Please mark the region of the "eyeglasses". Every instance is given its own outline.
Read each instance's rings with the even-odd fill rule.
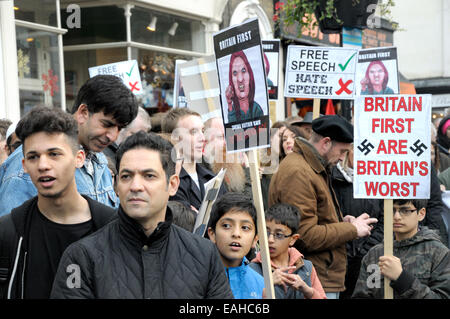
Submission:
[[[414,212],[418,210],[417,209],[413,209],[401,208],[398,209],[394,208],[394,210],[393,214],[396,215],[394,214],[398,211],[401,216],[404,217],[408,216]]]
[[[271,233],[268,229],[267,231],[267,237],[270,238],[270,235],[273,235],[275,240],[283,240],[283,239],[291,237],[293,234],[290,235],[286,235],[280,232],[275,233]]]

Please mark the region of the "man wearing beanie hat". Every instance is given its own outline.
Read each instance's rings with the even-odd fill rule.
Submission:
[[[326,115],[312,121],[312,137],[308,140],[297,137],[295,141],[294,152],[288,155],[280,164],[278,171],[272,178],[269,190],[269,207],[277,203],[288,203],[296,206],[301,211],[301,220],[298,232],[301,236],[297,242],[298,247],[304,254],[306,258],[312,261],[324,289],[329,299],[339,298],[339,292],[346,290],[344,284],[346,268],[346,242],[370,235],[371,224],[378,221],[374,218],[369,218],[369,214],[363,214],[357,218],[343,217],[338,205],[336,197],[331,187],[330,174],[331,166],[344,159],[353,141],[353,127],[349,122],[339,115]]]

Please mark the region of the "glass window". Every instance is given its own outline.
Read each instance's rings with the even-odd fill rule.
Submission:
[[[147,50],[135,49],[132,55],[137,56],[137,60],[140,67],[141,78],[143,89],[143,93],[137,96],[138,100],[142,103],[145,108],[151,108],[158,112],[162,112],[173,106],[173,96],[175,65],[175,60],[181,59],[187,61],[192,59],[192,57],[181,55],[177,55],[159,52]]]
[[[61,82],[59,77],[60,67],[60,63],[58,53],[58,46],[57,35],[52,33],[21,27],[16,27],[16,36],[20,98],[21,117],[28,109],[37,105],[44,105],[48,106],[61,107],[61,99],[60,88]]]
[[[160,12],[142,8],[136,7],[131,10],[131,35],[132,41],[148,44],[184,50],[200,52],[205,52],[205,43],[204,26],[200,21],[196,21]]]
[[[56,10],[56,0],[14,0],[14,5],[15,19],[17,19],[35,23],[47,25],[57,27]]]
[[[95,7],[81,8],[80,28],[69,28],[67,33],[63,37],[64,45],[72,45],[98,43],[126,41],[126,23],[123,9],[116,6],[104,6],[100,7]],[[73,13],[62,9],[61,12],[61,22],[63,26],[65,26],[67,18]]]
[[[88,68],[95,66],[118,62],[127,60],[127,55],[126,48],[110,48],[108,49],[87,50],[79,51],[68,51],[64,52],[65,78],[66,98],[67,104],[66,106],[67,110],[71,110],[77,93],[79,89],[89,78],[89,73]]]

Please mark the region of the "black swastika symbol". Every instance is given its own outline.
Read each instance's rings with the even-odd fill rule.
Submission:
[[[370,151],[375,147],[366,139],[357,147],[361,152],[365,152],[362,154],[366,155],[370,153]]]
[[[415,155],[420,156],[427,148],[428,147],[424,144],[418,139],[413,145],[415,146],[415,148],[411,147],[410,148],[414,153],[418,153]],[[421,143],[420,145],[418,144]]]

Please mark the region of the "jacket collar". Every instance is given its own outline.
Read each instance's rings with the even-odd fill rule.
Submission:
[[[190,184],[189,183],[189,187],[193,194],[197,197],[198,201],[202,202],[203,200],[205,190],[204,189],[204,183],[216,176],[212,173],[212,172],[202,165],[197,163],[196,164],[196,170],[199,183],[200,189],[196,186],[192,179],[185,169],[182,166],[179,176],[180,180],[188,180]]]
[[[312,145],[306,140],[300,137],[296,137],[294,145],[294,151],[303,155],[305,159],[311,167],[317,174],[322,174],[320,173],[326,172],[326,168],[327,164],[326,162],[320,155],[313,145]]]
[[[31,220],[32,215],[31,212],[35,209],[37,209],[38,195],[24,202],[25,203],[20,206],[16,208],[11,211],[11,217],[19,237],[27,238],[30,230]],[[95,230],[99,229],[109,222],[113,220],[116,216],[113,209],[98,202],[85,195],[81,194],[82,197],[87,200],[90,211],[93,224]],[[28,241],[26,239],[24,242],[26,247]]]
[[[142,245],[146,245],[150,247],[155,248],[161,247],[170,232],[170,227],[172,223],[173,217],[171,209],[167,206],[166,210],[165,221],[159,222],[156,228],[150,236],[146,235],[143,228],[137,221],[130,217],[126,214],[121,205],[118,210],[118,215],[119,231],[122,236],[134,246],[141,247]]]

